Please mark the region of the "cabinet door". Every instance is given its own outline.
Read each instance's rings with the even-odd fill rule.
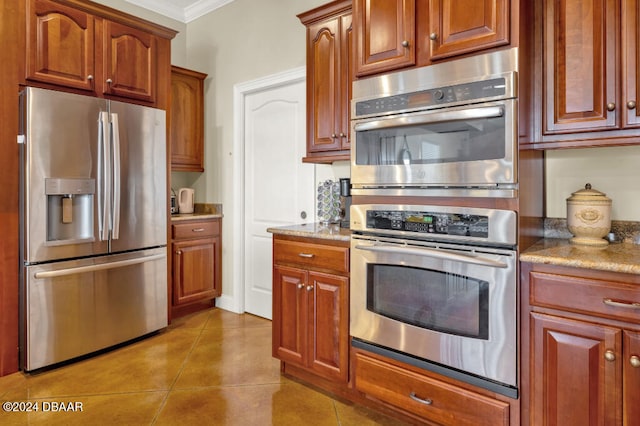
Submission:
[[[309,339],[312,343],[309,348],[309,364],[312,369],[324,377],[345,381],[347,380],[348,366],[349,325],[348,310],[348,278],[334,275],[310,272],[308,284],[309,296],[314,298],[310,301],[313,311],[309,316],[312,323],[309,328],[310,334]]]
[[[340,28],[341,33],[340,42],[340,49],[341,75],[339,104],[342,110],[340,117],[340,129],[339,136],[341,139],[341,150],[350,150],[350,103],[352,96],[352,84],[355,79],[355,69],[353,47],[353,34],[352,15],[345,15],[340,18],[341,23]]]
[[[173,302],[174,306],[217,297],[217,292],[215,284],[216,268],[214,261],[216,257],[216,239],[203,239],[201,240],[179,241],[173,243]]]
[[[342,120],[340,102],[340,67],[339,52],[340,48],[339,17],[328,21],[324,21],[308,26],[309,36],[307,78],[311,80],[307,84],[308,108],[312,108],[308,114],[308,139],[307,152],[313,152],[339,150],[341,146],[338,128]]]
[[[103,93],[105,94],[151,102],[155,101],[157,62],[157,38],[151,34],[118,23],[105,20],[103,29],[104,69],[104,85]]]
[[[207,75],[176,67],[172,67],[171,80],[170,140],[171,144],[171,168],[175,171],[187,171],[204,172],[204,155],[204,79]]]
[[[628,127],[635,127],[640,126],[640,105],[636,105],[640,100],[640,66],[637,64],[640,59],[638,54],[640,34],[640,9],[638,0],[622,0],[622,42],[623,50],[622,54],[623,90],[623,97],[621,101],[625,104],[620,106],[623,116],[623,126]]]
[[[531,398],[531,425],[578,425],[589,426],[619,424],[622,404],[620,391],[622,384],[620,361],[622,354],[622,345],[621,330],[609,327],[540,314],[531,313],[531,381],[532,385]]]
[[[416,60],[415,37],[415,0],[354,0],[354,19],[356,23],[356,31],[355,36],[357,64],[356,75],[361,76],[415,65]]]
[[[544,87],[543,116],[545,133],[565,133],[616,128],[616,111],[619,107],[616,102],[618,64],[616,48],[619,28],[617,14],[618,9],[616,0],[544,0],[543,39],[544,53],[543,61],[545,68],[543,72]]]
[[[272,353],[274,357],[286,362],[291,362],[301,366],[305,366],[305,356],[308,344],[308,291],[306,290],[307,272],[301,269],[278,266],[274,266],[273,275],[273,292]]]
[[[421,34],[420,37],[429,37],[430,59],[434,60],[502,45],[509,44],[509,0],[429,0],[429,16],[430,26],[428,34]]]
[[[94,46],[95,22],[93,17],[84,12],[47,0],[30,0],[28,4],[27,33],[27,54],[26,75],[27,79],[90,91],[94,91],[95,67],[94,59],[95,55]]]
[[[624,401],[623,405],[624,409],[624,425],[633,425],[640,420],[640,333],[636,332],[624,331],[624,353],[623,360],[624,382],[623,387]]]

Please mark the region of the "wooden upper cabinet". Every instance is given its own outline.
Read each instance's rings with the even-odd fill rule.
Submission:
[[[429,0],[429,29],[427,33],[420,35],[429,47],[429,56],[432,61],[479,50],[509,44],[510,40],[509,34],[510,10],[510,0]]]
[[[622,57],[622,72],[623,96],[621,108],[623,112],[623,118],[622,123],[624,127],[635,127],[640,126],[640,105],[637,105],[640,100],[640,66],[637,65],[640,58],[638,51],[640,48],[639,40],[640,22],[640,9],[638,0],[622,0],[622,44],[623,48]]]
[[[171,104],[169,125],[170,129],[169,135],[171,148],[171,168],[175,171],[185,171],[204,172],[204,82],[207,74],[179,67],[172,66],[171,79]]]
[[[103,93],[105,94],[138,99],[149,102],[155,102],[157,61],[157,41],[155,36],[140,30],[117,23],[105,20],[103,29],[104,51],[104,76]]]
[[[27,84],[32,84],[59,90],[63,88],[95,96],[136,101],[161,108],[167,108],[170,66],[170,39],[175,36],[175,31],[148,22],[86,0],[67,0],[60,2],[53,0],[28,0],[26,11],[27,17],[27,58],[25,70]]]
[[[352,27],[351,0],[339,0],[301,14],[297,16],[307,28],[307,154],[303,161],[308,162],[328,163],[339,160],[348,160],[350,156],[350,126],[349,119],[351,92],[351,85],[354,73],[352,46]]]
[[[94,82],[96,75],[94,58],[95,54],[95,22],[94,17],[82,11],[46,0],[30,0],[28,4],[27,21],[27,58],[26,71],[28,79],[90,91],[94,91]]]
[[[415,31],[416,11],[415,0],[354,0],[353,4],[356,27],[355,37],[357,64],[356,75],[362,76],[415,65],[416,61]]]
[[[544,85],[544,133],[554,133],[603,130],[617,127],[616,115],[619,108],[617,96],[619,73],[618,57],[619,11],[616,0],[545,0],[543,13]]]

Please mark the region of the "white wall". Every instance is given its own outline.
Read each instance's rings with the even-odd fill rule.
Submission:
[[[233,278],[235,242],[232,236],[235,224],[242,212],[234,211],[233,176],[234,151],[233,92],[234,85],[306,65],[306,32],[296,15],[326,3],[326,0],[236,0],[188,24],[185,66],[208,74],[205,84],[205,173],[172,173],[172,186],[192,186],[196,191],[196,201],[222,203],[224,212],[223,227],[223,293],[226,298],[235,298]]]
[[[574,192],[583,188],[586,183],[590,183],[593,189],[606,193],[608,197],[612,199],[612,220],[625,221],[640,221],[640,146],[630,146],[628,147],[593,148],[548,151],[545,153],[546,163],[547,217],[558,218],[566,218],[566,200]]]

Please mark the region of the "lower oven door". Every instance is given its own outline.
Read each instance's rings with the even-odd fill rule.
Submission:
[[[353,337],[373,344],[510,386],[516,386],[517,369],[516,356],[516,252],[512,250],[485,248],[353,235],[351,245],[351,317],[350,332]]]

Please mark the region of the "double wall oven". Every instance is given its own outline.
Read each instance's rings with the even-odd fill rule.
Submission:
[[[440,64],[357,81],[353,88],[351,138],[352,142],[351,179],[354,200],[351,210],[351,333],[353,346],[382,354],[513,397],[517,397],[517,210],[486,207],[518,205],[504,201],[518,197],[517,100],[517,49],[509,49]]]

